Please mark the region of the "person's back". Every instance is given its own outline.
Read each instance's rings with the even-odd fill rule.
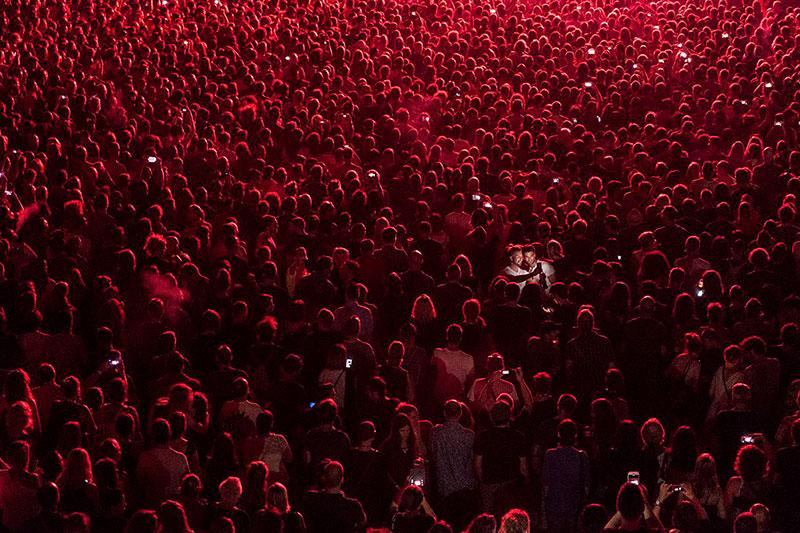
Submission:
[[[786,531],[800,523],[800,508],[797,504],[800,499],[800,418],[792,424],[791,431],[794,444],[788,447],[782,448],[775,453],[771,469],[775,479],[774,496],[774,508],[776,520]]]
[[[17,441],[9,446],[7,453],[10,469],[0,471],[0,521],[4,529],[12,532],[19,531],[25,531],[25,527],[38,513],[40,508],[36,498],[39,481],[35,474],[28,472],[27,467],[30,457],[30,446],[24,442]]]
[[[445,405],[445,422],[434,427],[431,432],[430,445],[430,450],[437,482],[437,489],[440,496],[444,498],[474,488],[473,462],[473,451],[475,435],[473,431],[462,426],[459,421],[462,414],[461,404],[455,400],[450,400]]]
[[[362,507],[358,500],[346,496],[341,490],[344,472],[341,464],[335,461],[331,461],[324,466],[319,490],[312,490],[306,493],[301,506],[309,533],[349,533],[363,531],[366,524],[366,517]]]
[[[436,396],[442,401],[455,397],[463,398],[464,389],[468,379],[474,371],[475,365],[472,356],[461,350],[460,345],[463,332],[461,326],[452,323],[447,330],[447,345],[442,348],[436,348],[433,352],[432,362],[436,372]]]
[[[144,451],[139,458],[136,475],[139,486],[146,501],[155,505],[167,499],[177,497],[181,481],[184,475],[190,471],[187,457],[182,453],[169,448],[170,427],[166,420],[160,419],[154,422],[152,430],[154,445],[151,449]]]
[[[586,452],[575,448],[579,428],[571,419],[565,419],[559,424],[558,431],[560,445],[545,452],[542,474],[542,484],[544,488],[544,504],[548,523],[552,533],[573,531],[582,505],[590,483],[589,461]]]

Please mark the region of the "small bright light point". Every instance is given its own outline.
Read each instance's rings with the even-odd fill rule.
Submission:
[[[161,0],[160,4],[163,6],[167,6],[168,4],[168,0]]]
[[[660,30],[660,26],[658,25],[654,25],[653,28],[655,30]]]
[[[773,124],[778,127],[782,126],[782,122],[781,121],[777,121]]]
[[[488,11],[493,15],[497,13],[496,9],[492,8]]]
[[[744,105],[748,105],[748,102],[745,100],[740,100],[740,103]]]
[[[728,37],[729,39],[729,35],[726,31],[726,33],[722,33],[722,37],[727,39]]]
[[[214,0],[215,5],[220,5],[221,1],[220,3],[220,0]]]
[[[631,68],[635,69],[639,68],[639,65],[637,64],[633,64],[633,67]]]
[[[596,117],[598,123],[602,122],[602,120],[600,116],[599,115],[597,116]]]
[[[189,42],[188,40],[184,40],[183,43],[184,46],[188,46]]]
[[[594,55],[596,54],[596,50],[593,48],[589,48],[588,50],[588,54],[590,55]]]
[[[413,16],[417,16],[417,12],[416,11],[412,11],[411,14]]]
[[[773,84],[771,82],[767,82],[765,85],[765,87],[769,89],[773,87]]]
[[[584,83],[585,88],[586,87],[589,88],[593,86],[593,83],[590,81],[588,81]]]
[[[286,55],[288,56],[285,56],[285,60],[288,61],[290,60],[290,56]]]
[[[582,7],[580,6],[578,6],[576,7],[577,11],[581,11],[582,9]]]
[[[661,64],[665,63],[665,60],[660,58],[658,59],[658,63],[662,63]]]
[[[677,46],[678,48],[682,48],[683,47],[682,43],[678,43]]]
[[[687,63],[691,63],[692,61],[692,59],[691,58],[687,58],[685,62]]]
[[[686,59],[688,56],[689,55],[685,52],[681,52],[680,55],[680,57]]]

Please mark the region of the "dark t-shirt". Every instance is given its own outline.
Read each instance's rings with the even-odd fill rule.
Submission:
[[[340,430],[336,429],[332,429],[314,428],[309,431],[306,437],[306,446],[311,456],[311,466],[316,465],[326,458],[334,460],[346,464],[349,455],[350,445],[350,440],[347,434]]]
[[[308,491],[304,497],[302,507],[309,533],[321,532],[330,533],[347,533],[360,531],[364,529],[366,519],[361,503],[340,493],[328,493],[316,491]]]
[[[786,493],[795,496],[800,495],[800,446],[796,446],[779,449],[775,455],[774,466],[774,470],[777,477],[777,483],[780,489]]]
[[[524,436],[519,431],[506,427],[494,427],[479,433],[476,438],[475,445],[475,453],[483,458],[482,463],[483,477],[482,481],[486,483],[500,483],[514,480],[520,477],[520,463],[519,458],[527,455]]]

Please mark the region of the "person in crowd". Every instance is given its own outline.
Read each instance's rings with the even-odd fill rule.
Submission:
[[[479,484],[483,510],[497,514],[496,509],[501,509],[511,504],[516,496],[515,492],[521,482],[527,480],[529,475],[527,452],[523,435],[510,427],[511,417],[511,406],[506,401],[496,400],[489,413],[492,426],[475,436],[474,457],[475,474]]]
[[[463,338],[463,328],[457,324],[451,324],[447,329],[447,343],[445,347],[433,349],[432,363],[436,373],[435,389],[437,398],[462,398],[468,381],[473,375],[475,371],[475,364],[473,356],[461,350],[460,346]]]
[[[648,509],[665,485],[685,487],[661,502],[663,523],[680,531],[692,531],[701,505],[714,533],[793,525],[793,425],[797,418],[800,304],[800,140],[798,5],[794,0],[606,3],[576,2],[323,1],[9,0],[0,3],[0,432],[0,522],[8,530],[230,531],[244,528],[271,531],[388,529],[400,491],[411,484],[433,512],[424,511],[414,488],[399,515],[437,531],[463,527],[482,507],[450,519],[454,496],[467,486],[468,427],[475,431],[476,480],[496,516],[505,530],[541,529],[556,510],[551,490],[581,486],[569,475],[542,488],[545,451],[557,445],[557,427],[566,418],[575,421],[591,474],[587,499],[568,502],[570,520],[585,506],[576,530],[596,531],[620,486],[620,514],[610,527],[637,530],[657,527]],[[289,487],[286,496],[263,508],[265,482]],[[323,483],[327,457],[346,465],[352,480],[333,468]],[[308,524],[294,511],[306,493],[310,499]],[[647,499],[625,483],[638,472]],[[460,342],[451,342],[449,326],[461,327]],[[457,427],[452,399],[463,403]],[[442,426],[431,438],[427,419]],[[576,453],[562,444],[554,457]],[[486,518],[474,527],[497,528]]]
[[[507,373],[504,358],[498,353],[493,353],[487,360],[487,376],[474,381],[467,395],[467,400],[473,407],[473,411],[486,413],[492,408],[501,394],[508,394],[515,404],[519,401],[516,389],[513,383],[503,378]]]
[[[663,525],[649,503],[646,491],[643,486],[632,482],[628,482],[620,488],[617,497],[617,509],[606,525],[606,531],[664,531]]]
[[[397,512],[392,519],[392,525],[391,529],[392,533],[427,531],[432,527],[436,521],[436,517],[431,510],[425,499],[423,490],[418,486],[413,484],[404,488],[400,496]]]
[[[436,425],[431,432],[430,456],[435,476],[437,494],[439,498],[440,514],[450,523],[458,527],[465,526],[475,505],[475,480],[473,468],[473,459],[475,439],[474,431],[461,425],[462,411],[461,403],[454,399],[449,399],[444,406],[444,423]]]
[[[589,458],[585,451],[574,448],[578,438],[578,426],[573,420],[565,419],[560,422],[558,428],[558,447],[550,449],[545,453],[542,471],[545,516],[549,530],[555,532],[567,532],[576,530],[579,513],[583,506],[591,485]]]
[[[358,500],[346,496],[341,489],[344,479],[344,469],[338,461],[331,461],[323,465],[319,485],[319,490],[310,491],[305,494],[301,507],[308,526],[311,531],[321,531],[344,532],[359,531],[366,525],[366,517],[362,507]]]
[[[171,433],[169,423],[163,419],[158,419],[151,424],[151,431],[152,447],[141,454],[136,467],[136,478],[148,501],[155,505],[168,499],[178,496],[181,482],[189,470],[188,460],[184,454],[174,450],[169,447]]]

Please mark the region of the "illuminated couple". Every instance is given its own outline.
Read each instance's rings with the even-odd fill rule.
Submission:
[[[518,284],[522,290],[526,284],[535,282],[539,284],[543,289],[547,290],[555,280],[555,271],[552,264],[548,261],[539,258],[534,245],[519,246],[521,245],[510,245],[507,250],[507,255],[509,263],[502,271],[502,275],[510,281]]]

